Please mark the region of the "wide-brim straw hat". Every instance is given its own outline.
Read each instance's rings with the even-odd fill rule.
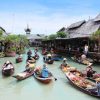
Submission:
[[[68,59],[64,58],[63,61],[66,61]]]
[[[46,55],[49,56],[51,57],[51,54]]]
[[[88,66],[90,66],[94,63],[89,63]]]

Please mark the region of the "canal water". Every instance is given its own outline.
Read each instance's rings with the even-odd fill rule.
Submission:
[[[19,82],[14,78],[12,77],[8,77],[4,78],[2,75],[1,71],[3,63],[7,60],[9,60],[13,63],[15,68],[15,72],[14,74],[22,72],[25,68],[27,55],[25,54],[23,54],[23,59],[25,60],[21,63],[16,64],[15,61],[16,57],[14,57],[0,58],[0,91],[0,100],[69,100],[100,100],[100,99],[93,97],[82,92],[70,85],[68,81],[63,73],[60,69],[59,67],[61,63],[61,61],[59,62],[55,61],[53,65],[48,65],[48,69],[52,72],[55,78],[57,78],[57,81],[53,80],[51,83],[46,85],[39,82],[32,76],[31,77]],[[68,60],[67,60],[70,66],[76,67],[81,70],[85,69],[86,66],[73,62],[72,60],[68,58]],[[38,61],[36,62],[36,66],[42,66],[43,64],[43,56],[41,55],[41,51],[38,52],[40,53],[38,53],[40,57]],[[97,72],[100,72],[100,65],[95,65],[94,68]],[[30,49],[33,50],[33,48]]]

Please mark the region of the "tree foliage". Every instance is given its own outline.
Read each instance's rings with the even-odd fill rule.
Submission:
[[[24,35],[13,35],[15,34],[6,36],[5,40],[6,46],[6,51],[11,51],[9,50],[16,51],[18,48],[19,51],[24,49],[25,46],[28,45],[28,41],[26,36]]]
[[[64,38],[66,37],[66,33],[64,32],[57,32],[57,37]]]
[[[98,30],[92,34],[91,39],[94,40],[100,40],[100,29]]]
[[[98,41],[98,51],[100,54],[100,29],[98,30],[92,34],[92,37],[91,35],[90,39]]]
[[[49,35],[48,39],[51,40],[53,40],[57,38],[57,35],[56,34],[53,34]]]

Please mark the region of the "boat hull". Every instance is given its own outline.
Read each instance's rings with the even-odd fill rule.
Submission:
[[[98,90],[94,89],[86,89],[75,84],[70,78],[68,74],[69,73],[66,73],[66,77],[69,81],[71,85],[83,92],[87,94],[95,97],[100,98],[100,96],[98,96],[96,91]]]
[[[14,72],[14,67],[13,69],[3,70],[2,71],[2,75],[7,76],[11,76]]]
[[[34,70],[30,72],[26,70],[20,73],[25,75],[22,76],[19,74],[12,76],[15,78],[19,81],[23,80],[33,75],[34,71]]]
[[[34,77],[39,81],[42,83],[47,84],[51,82],[53,78],[52,74],[50,73],[48,78],[43,78],[36,74],[36,72],[34,72]]]

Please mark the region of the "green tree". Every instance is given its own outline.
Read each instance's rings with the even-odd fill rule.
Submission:
[[[48,39],[49,37],[49,40],[53,40],[57,38],[57,35],[56,34],[53,34],[49,35]]]
[[[93,40],[99,41],[98,42],[98,49],[99,47],[98,52],[100,52],[100,29],[98,30],[91,35],[93,36],[89,37]]]
[[[45,36],[42,40],[43,41],[48,41],[49,40],[49,36]]]
[[[64,38],[66,37],[66,33],[64,32],[57,32],[57,37]]]
[[[3,34],[3,31],[1,29],[0,31],[0,36],[4,35]]]
[[[6,47],[6,51],[15,51],[19,50],[20,51],[24,50],[25,46],[28,45],[28,41],[26,37],[27,36],[21,35],[16,35],[12,34],[14,35],[8,35],[5,39]]]

